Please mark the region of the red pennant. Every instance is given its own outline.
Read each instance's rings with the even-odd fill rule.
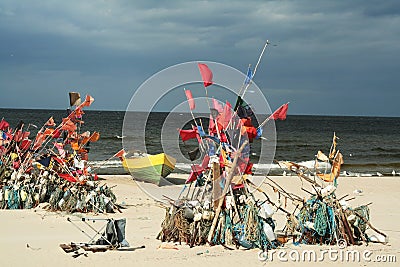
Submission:
[[[0,130],[4,130],[8,128],[9,128],[9,123],[3,119],[0,121]]]
[[[117,152],[117,153],[113,155],[113,157],[117,157],[120,158],[124,157],[126,153],[124,149],[121,149],[121,150]]]
[[[190,110],[194,110],[195,108],[195,102],[192,96],[192,92],[189,90],[185,90],[185,92],[189,105]]]
[[[197,129],[188,130],[184,130],[178,129],[179,130],[179,134],[184,142],[188,140],[193,139],[197,137]]]
[[[77,182],[77,180],[72,175],[68,174],[59,173],[59,175],[58,173],[59,177],[64,179],[70,182]]]
[[[205,87],[207,87],[213,84],[212,77],[213,79],[213,75],[211,71],[206,64],[198,63],[198,67],[203,80],[204,86]]]
[[[288,109],[288,102],[277,109],[270,117],[270,119],[277,120],[277,119],[284,120],[286,119],[286,117]]]

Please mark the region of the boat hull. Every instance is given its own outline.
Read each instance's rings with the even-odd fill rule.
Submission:
[[[147,182],[155,184],[160,185],[162,178],[165,178],[174,170],[176,161],[174,158],[164,153],[154,155],[147,155],[143,157],[123,158],[123,166],[125,170],[129,171],[135,180]]]

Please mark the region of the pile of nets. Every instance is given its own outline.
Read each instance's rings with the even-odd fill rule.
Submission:
[[[52,211],[81,212],[113,212],[118,208],[115,204],[116,198],[111,188],[104,184],[100,184],[97,175],[88,163],[88,157],[90,143],[99,141],[100,132],[81,131],[83,123],[83,108],[90,106],[94,100],[89,94],[81,104],[79,93],[70,93],[71,108],[75,106],[74,110],[68,109],[67,116],[57,125],[52,116],[39,129],[36,125],[23,123],[22,119],[13,129],[6,120],[2,119],[0,123],[0,209],[28,209],[36,207],[41,203],[48,203],[47,207]]]

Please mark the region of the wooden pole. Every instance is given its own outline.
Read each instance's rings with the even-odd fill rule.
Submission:
[[[232,166],[232,168],[227,178],[226,179],[224,188],[221,196],[218,201],[218,205],[213,220],[207,239],[210,244],[215,230],[222,207],[225,197],[229,189],[232,178],[233,178],[239,156],[249,141],[245,140],[244,142],[236,153],[234,159]]]

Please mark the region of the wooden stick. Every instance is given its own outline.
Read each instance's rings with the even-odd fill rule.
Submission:
[[[213,220],[207,239],[210,244],[218,221],[218,220],[225,197],[229,189],[231,181],[232,180],[239,156],[243,149],[244,149],[248,142],[246,139],[244,142],[236,153],[234,159],[232,166],[232,168],[227,178],[226,179],[224,188],[221,196],[219,199],[218,207],[217,207]]]

